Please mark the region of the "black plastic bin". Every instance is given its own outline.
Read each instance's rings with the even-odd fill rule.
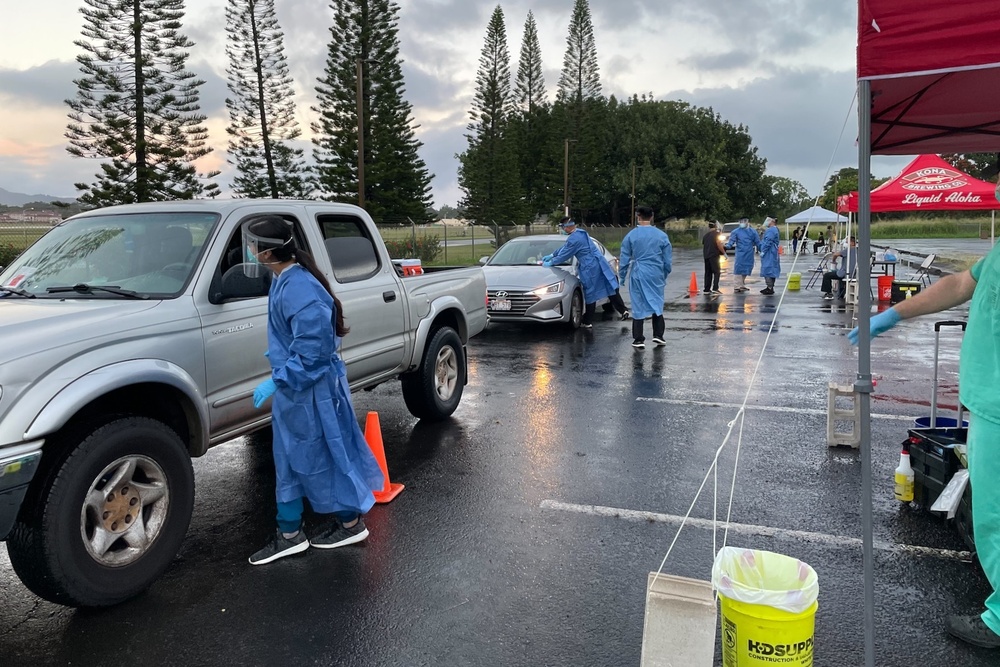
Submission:
[[[914,473],[914,503],[927,511],[954,475],[963,466],[954,450],[955,445],[966,443],[968,428],[915,428],[908,431],[909,438],[903,445],[909,449],[911,463]]]

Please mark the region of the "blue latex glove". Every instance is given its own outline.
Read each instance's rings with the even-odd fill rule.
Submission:
[[[265,350],[264,354],[265,358],[269,358],[269,350]]]
[[[268,379],[257,386],[253,393],[254,405],[255,408],[260,408],[266,400],[272,396],[276,392],[277,386],[273,379]]]
[[[873,338],[887,331],[895,326],[901,321],[901,317],[894,307],[871,317],[870,322],[870,336]],[[853,345],[858,345],[859,328],[856,327],[848,333],[849,342]]]
[[[546,262],[550,262],[551,265],[551,261],[553,258],[553,254],[546,254],[542,259],[543,263]]]
[[[543,260],[542,265],[544,267],[552,267],[553,265],[551,259],[545,259],[547,260]]]

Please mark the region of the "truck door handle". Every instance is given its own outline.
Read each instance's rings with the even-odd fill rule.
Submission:
[[[382,295],[384,302],[389,303],[396,301],[396,293],[393,291],[385,291]]]

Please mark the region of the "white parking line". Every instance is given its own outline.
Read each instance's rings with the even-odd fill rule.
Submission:
[[[729,403],[698,401],[694,400],[672,399],[649,397],[637,397],[636,400],[640,402],[649,402],[673,405],[703,407],[715,407],[739,410],[740,405]],[[826,416],[827,410],[778,406],[747,405],[747,411],[766,411],[779,413],[800,414]],[[915,418],[911,416],[906,416],[875,413],[870,415],[874,419],[882,419],[908,422],[912,423]]]
[[[572,504],[547,499],[542,501],[540,507],[544,509],[569,512],[620,519],[628,521],[646,523],[653,522],[679,526],[683,520],[682,516],[601,506]],[[730,523],[729,533],[787,538],[838,548],[862,548],[863,539],[850,537],[748,524]],[[971,552],[940,549],[911,545],[890,543],[876,540],[874,546],[876,550],[902,555],[917,556],[965,562],[972,562]],[[687,521],[685,527],[711,530],[714,524],[711,520],[691,517]],[[726,526],[725,521],[718,521],[718,528],[723,531]]]

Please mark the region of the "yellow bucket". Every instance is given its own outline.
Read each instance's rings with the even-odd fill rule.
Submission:
[[[801,286],[801,274],[797,272],[789,273],[787,287],[789,291],[799,291]]]
[[[759,667],[763,665],[784,665],[788,667],[813,667],[813,660],[815,615],[818,607],[817,602],[804,612],[795,614],[767,606],[744,603],[720,596],[722,623],[722,650],[724,667]]]
[[[818,583],[815,571],[805,563],[785,555],[765,551],[724,547],[717,556],[713,571],[713,585],[720,598],[723,667],[762,667],[766,665],[782,665],[786,667],[813,667],[815,615],[818,608]]]

